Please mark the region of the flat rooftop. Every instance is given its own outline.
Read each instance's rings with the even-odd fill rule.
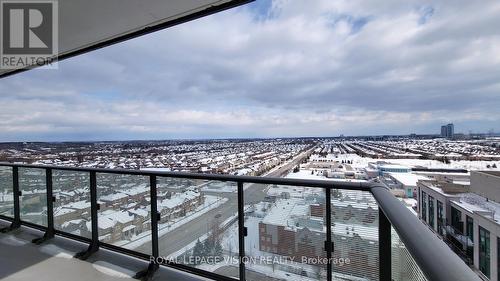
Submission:
[[[474,193],[461,193],[460,196],[460,200],[453,200],[451,201],[466,210],[472,213],[478,213],[485,217],[490,219],[494,221],[498,224],[500,224],[500,203],[494,202]]]
[[[416,187],[418,180],[429,180],[429,178],[422,175],[415,174],[411,173],[387,173],[397,181],[406,186],[414,186]]]

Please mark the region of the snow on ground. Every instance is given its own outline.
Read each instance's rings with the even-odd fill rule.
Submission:
[[[162,172],[166,172],[171,171],[171,168],[155,168],[145,167],[147,168],[142,168],[139,170],[147,171]]]
[[[340,162],[343,160],[349,160],[353,162],[351,166],[354,168],[366,168],[369,162],[385,161],[386,162],[402,165],[410,167],[422,166],[428,168],[445,168],[458,169],[479,170],[483,170],[488,169],[487,165],[493,166],[493,164],[500,168],[500,161],[481,161],[459,160],[451,160],[449,165],[438,160],[416,159],[377,159],[366,157],[362,157],[356,154],[339,154],[337,158],[333,158]]]
[[[476,161],[462,160],[459,160],[455,161],[451,161],[451,165],[456,168],[466,169],[471,170],[500,170],[500,161]],[[494,163],[497,167],[497,169],[487,168],[488,164],[491,167]]]
[[[256,217],[263,218],[267,213],[267,211],[270,207],[272,203],[268,202],[261,202],[257,203],[248,205],[245,205],[245,212],[247,213],[251,213],[251,216]]]
[[[187,189],[198,190],[202,188],[204,186],[210,183],[210,181],[207,181],[197,185],[189,185],[183,182],[177,182],[173,181],[169,182],[164,180],[159,180],[157,184],[159,190],[164,188],[171,189],[175,189],[182,190]]]
[[[219,198],[215,196],[205,195],[205,203],[197,208],[194,212],[191,212],[191,214],[181,218],[179,218],[170,223],[159,224],[159,237],[160,237],[181,225],[185,224],[209,211],[218,207],[225,203],[230,199],[226,198]]]
[[[263,256],[262,252],[259,251],[259,230],[258,225],[263,219],[251,216],[247,216],[245,219],[245,225],[248,230],[248,235],[245,239],[245,248],[247,256]],[[225,251],[237,253],[238,249],[239,242],[238,237],[238,225],[235,223],[224,232],[222,240],[222,246]]]
[[[186,246],[170,255],[169,254],[169,258],[176,258],[193,249],[199,239],[201,243],[202,242],[206,240],[208,236],[208,233],[207,233],[195,239],[187,245]],[[225,234],[224,235],[222,239],[223,247],[224,250],[230,251],[231,247],[233,247],[231,252],[235,254],[236,256],[238,253],[238,248],[237,231],[236,234],[236,244],[234,244],[233,245],[234,241],[230,241],[228,245]],[[238,215],[237,214],[232,216],[231,216],[225,220],[225,221],[220,224],[221,228],[222,228],[231,223],[233,223],[232,224],[231,228],[236,225],[236,230],[237,228],[237,224],[235,220],[236,219]],[[230,247],[227,250],[224,246],[226,245]],[[215,267],[214,270],[216,269]]]
[[[210,182],[201,188],[202,191],[209,192],[218,192],[223,193],[227,192],[231,193],[236,192],[237,186],[235,183],[227,182]]]
[[[324,189],[311,187],[307,187],[287,186],[281,186],[283,185],[276,186],[272,185],[274,186],[270,186],[267,190],[267,195],[272,196],[281,197],[283,193],[287,193],[289,194],[291,198],[303,198],[307,195],[321,194],[324,193]]]
[[[197,207],[193,212],[189,212],[186,216],[172,220],[171,222],[159,224],[158,226],[159,230],[158,232],[159,238],[166,234],[180,226],[189,222],[211,210],[216,208],[227,202],[229,200],[226,198],[219,198],[216,196],[209,195],[205,195],[205,200],[204,204]],[[132,238],[130,242],[127,241],[123,241],[116,243],[123,247],[130,249],[134,249],[139,247],[146,243],[151,242],[151,231],[145,231],[136,236]]]
[[[302,270],[313,272],[318,271],[315,266],[294,262],[295,263],[288,262],[285,264],[275,264],[275,265],[259,262],[260,258],[276,257],[275,261],[279,260],[277,255],[259,250],[259,224],[262,220],[262,218],[251,216],[247,216],[245,219],[245,225],[248,230],[248,235],[245,239],[245,248],[246,254],[250,259],[250,261],[247,265],[247,269],[265,274],[270,277],[281,278],[288,280],[317,280],[294,274],[279,268],[287,266],[293,268],[298,272]],[[222,239],[223,243],[222,245],[224,250],[228,252],[232,252],[236,254],[238,250],[238,229],[237,224],[234,224],[226,230]],[[215,270],[215,269],[228,264],[220,263],[215,265],[206,265]],[[254,261],[250,258],[255,258]]]
[[[320,180],[332,181],[351,182],[365,182],[365,180],[351,179],[350,179],[328,178],[318,173],[314,173],[310,170],[305,169],[301,169],[300,171],[293,173],[295,172],[289,173],[286,177],[286,178],[299,179]]]

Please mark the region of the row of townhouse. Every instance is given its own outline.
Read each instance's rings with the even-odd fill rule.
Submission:
[[[120,190],[107,186],[98,186],[99,192],[98,201],[100,208],[98,219],[99,234],[102,241],[113,243],[117,241],[127,240],[136,235],[150,229],[149,194],[149,185],[142,183],[129,183],[120,184]],[[54,174],[54,194],[56,200],[54,204],[54,221],[56,229],[87,237],[91,237],[90,216],[90,196],[88,188],[88,178],[78,174]],[[46,192],[38,187],[44,186],[44,174],[38,171],[30,173],[23,171],[19,173],[23,176],[19,186],[23,192],[21,199],[23,218],[32,222],[42,224],[46,219],[46,214],[44,208],[46,204]],[[162,221],[174,219],[194,210],[200,205],[204,204],[204,197],[198,191],[188,191],[180,193],[165,192],[165,196],[158,197],[162,215]],[[3,199],[13,197],[8,195],[2,196],[2,201],[12,201]],[[111,186],[121,179],[110,181]]]
[[[150,230],[149,191],[145,185],[126,189],[119,192],[103,195],[99,197],[100,210],[98,216],[98,224],[100,241],[110,243],[128,240],[141,233]],[[86,237],[91,237],[90,200],[84,200],[66,204],[56,203],[54,214],[55,228]],[[180,217],[184,216],[188,213],[193,211],[199,206],[204,204],[204,197],[199,191],[191,190],[187,190],[182,192],[176,193],[168,191],[163,195],[159,197],[158,210],[161,215],[161,222],[167,222]]]
[[[113,209],[122,208],[132,203],[143,205],[150,205],[147,201],[149,199],[150,187],[146,184],[139,184],[141,185],[131,186],[122,190],[113,190],[111,187],[104,191],[108,194],[97,197],[101,206],[101,209]]]
[[[440,237],[467,263],[476,270],[479,276],[485,280],[500,280],[500,171],[472,171],[470,177],[470,184],[458,182],[431,180],[418,182],[418,216],[426,224]]]
[[[130,240],[135,236],[146,231],[150,230],[150,226],[149,211],[144,208],[137,208],[139,209],[123,210],[106,210],[100,213],[98,217],[99,239],[102,242],[118,244],[122,241]],[[90,230],[90,222],[86,222],[87,230]]]
[[[112,209],[106,209],[98,213],[98,228],[100,241],[110,243],[123,240],[127,240],[134,236],[146,231],[150,230],[150,213],[147,207],[132,207],[134,208]],[[89,201],[79,201],[54,208],[54,223],[56,228],[66,232],[90,238],[91,236],[91,224],[90,211],[91,205]]]
[[[189,212],[193,212],[197,208],[205,203],[205,196],[201,194],[198,190],[185,190],[187,191],[176,193],[170,193],[169,197],[159,201],[157,207],[161,217],[160,223],[163,223],[174,220],[174,219],[186,216]]]

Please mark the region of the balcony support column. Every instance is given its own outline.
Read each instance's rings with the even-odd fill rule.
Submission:
[[[150,200],[151,208],[150,206],[151,228],[152,250],[152,254],[150,257],[150,263],[146,269],[137,273],[133,278],[145,281],[152,280],[155,273],[159,268],[159,248],[158,225],[161,217],[157,209],[157,181],[156,176],[150,175]]]
[[[90,171],[90,188],[91,210],[91,228],[92,234],[91,243],[86,251],[81,252],[77,253],[74,257],[79,259],[84,260],[88,259],[91,255],[99,250],[98,222],[98,212],[99,206],[97,202],[97,186],[96,171]]]
[[[19,178],[18,167],[16,166],[12,166],[13,192],[14,215],[14,219],[11,224],[10,226],[0,229],[1,234],[2,233],[6,233],[13,230],[17,229],[21,226],[20,211],[20,197],[21,193],[19,187]]]
[[[391,257],[392,256],[391,249],[391,226],[390,222],[380,207],[379,210],[379,280],[384,281],[392,281],[392,276],[391,268],[392,264]]]
[[[237,184],[238,209],[238,224],[239,258],[239,280],[246,280],[246,266],[244,262],[245,258],[245,238],[247,235],[247,229],[244,223],[245,219],[244,210],[244,184],[240,180]]]
[[[332,225],[331,212],[332,214],[331,207],[331,189],[327,188],[325,191],[325,205],[326,229],[326,233],[325,248],[327,259],[327,281],[331,281],[333,272],[332,263],[332,257],[334,249],[334,244],[332,240]]]
[[[38,245],[43,243],[48,240],[53,238],[55,234],[54,223],[54,203],[56,199],[53,195],[53,187],[52,168],[45,168],[46,180],[46,190],[47,212],[47,229],[43,237],[37,238],[32,240],[32,242]]]

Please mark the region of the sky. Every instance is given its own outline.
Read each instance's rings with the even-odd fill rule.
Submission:
[[[460,0],[436,1],[408,0],[355,0],[259,1],[60,62],[57,70],[33,70],[0,80],[0,141],[78,141],[99,140],[279,137],[440,133],[441,124],[454,122],[456,132],[485,132],[491,129],[500,131],[500,2]]]

